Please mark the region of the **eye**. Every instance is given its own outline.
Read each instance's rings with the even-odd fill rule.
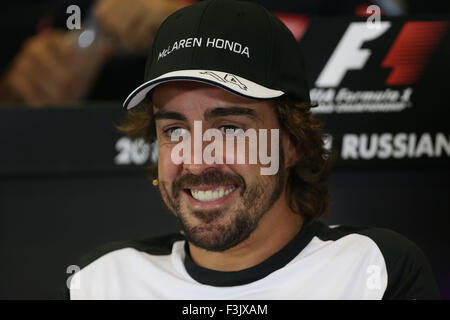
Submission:
[[[184,129],[186,128],[178,127],[171,127],[164,130],[164,134],[172,140],[179,140],[180,137],[188,134],[188,130]]]
[[[243,129],[237,126],[233,125],[223,125],[218,128],[223,132],[221,133],[227,134],[231,134],[231,135],[235,134],[239,134],[239,133],[243,132]]]

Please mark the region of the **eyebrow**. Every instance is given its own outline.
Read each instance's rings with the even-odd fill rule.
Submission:
[[[209,120],[213,118],[225,116],[242,116],[242,115],[250,117],[257,120],[261,120],[258,116],[256,112],[252,109],[244,107],[236,106],[231,106],[229,107],[220,107],[209,110],[204,113],[204,116],[205,120]]]
[[[220,107],[205,111],[204,116],[205,120],[209,120],[213,118],[228,116],[242,116],[242,115],[250,117],[259,121],[261,121],[256,112],[252,109],[244,107],[236,106],[231,106],[229,107]],[[154,113],[154,120],[167,119],[184,121],[188,121],[185,115],[181,113],[177,112],[169,111],[158,111]]]
[[[158,111],[154,113],[154,120],[164,119],[168,119],[185,121],[187,120],[186,116],[183,114],[178,112],[166,111]]]

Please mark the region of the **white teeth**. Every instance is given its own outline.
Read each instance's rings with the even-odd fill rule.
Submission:
[[[202,190],[195,191],[191,188],[191,194],[194,199],[204,202],[213,201],[223,197],[234,191],[235,187],[231,187],[227,189],[223,188],[220,188],[213,191],[209,190],[205,191],[200,191]]]

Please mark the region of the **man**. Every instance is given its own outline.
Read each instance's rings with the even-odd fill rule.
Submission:
[[[156,180],[163,199],[180,223],[182,233],[141,241],[132,241],[105,246],[82,262],[82,269],[72,279],[69,294],[71,299],[430,299],[439,298],[438,290],[430,267],[423,253],[411,242],[395,232],[378,228],[330,227],[316,220],[326,213],[330,200],[326,179],[331,160],[330,154],[324,147],[324,138],[318,121],[310,112],[311,105],[301,53],[293,36],[281,22],[259,5],[231,0],[207,0],[175,12],[160,27],[147,63],[146,82],[131,93],[123,105],[130,110],[128,120],[120,129],[133,137],[143,137],[150,142],[157,140],[159,155]]]

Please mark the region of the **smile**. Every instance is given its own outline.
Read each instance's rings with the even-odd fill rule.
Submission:
[[[237,188],[234,186],[209,186],[207,187],[199,187],[188,189],[191,196],[196,200],[202,202],[209,202],[218,200],[225,197]]]

